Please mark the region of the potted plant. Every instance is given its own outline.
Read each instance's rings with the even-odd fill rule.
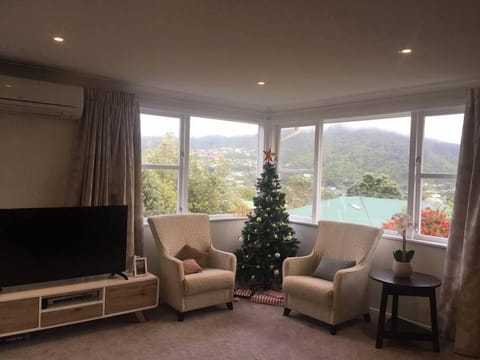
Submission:
[[[393,252],[394,261],[393,264],[393,271],[396,277],[409,277],[412,272],[411,261],[414,255],[414,250],[406,250],[406,242],[407,231],[412,230],[414,225],[410,215],[405,213],[396,213],[392,218],[395,222],[395,227],[398,234],[402,235],[402,249],[398,249]]]

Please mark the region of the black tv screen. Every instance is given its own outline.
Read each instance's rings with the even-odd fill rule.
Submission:
[[[125,271],[127,220],[127,206],[102,206],[98,207],[74,207],[11,209],[0,209],[0,287],[59,280],[120,272]]]

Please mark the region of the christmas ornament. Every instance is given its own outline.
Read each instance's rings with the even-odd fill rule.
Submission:
[[[277,252],[273,255],[277,258],[280,258],[281,254],[278,252]]]
[[[280,272],[279,271],[277,268],[276,270],[273,271],[275,272],[273,272],[275,276],[278,276]]]
[[[263,151],[265,155],[264,161],[271,163],[274,161],[275,160],[273,160],[276,155],[276,153],[271,150],[271,146],[269,149],[265,151],[265,150]]]

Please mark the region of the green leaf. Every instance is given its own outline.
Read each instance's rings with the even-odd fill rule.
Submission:
[[[414,255],[415,251],[413,250],[409,250],[405,252],[404,252],[400,249],[398,249],[393,252],[394,259],[399,262],[403,262],[407,263],[411,261]]]

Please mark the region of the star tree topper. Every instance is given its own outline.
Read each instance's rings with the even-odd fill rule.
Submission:
[[[272,163],[274,162],[274,158],[276,155],[276,153],[271,150],[271,147],[267,149],[269,150],[265,150],[263,151],[265,155],[264,161],[266,161]]]

